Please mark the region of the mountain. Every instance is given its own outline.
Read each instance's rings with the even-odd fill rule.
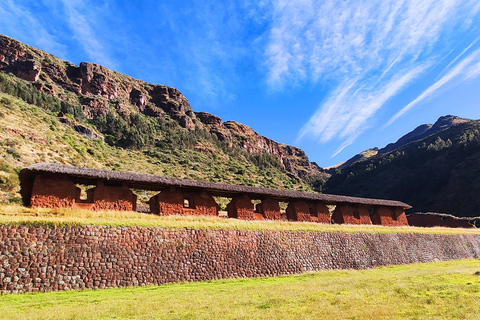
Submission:
[[[204,112],[194,112],[188,100],[177,89],[163,85],[150,84],[119,73],[93,63],[82,62],[79,66],[0,34],[0,92],[3,92],[0,102],[0,112],[13,120],[3,122],[0,134],[0,150],[3,156],[0,160],[0,189],[12,172],[20,167],[44,159],[50,161],[126,170],[134,169],[139,171],[194,179],[292,189],[311,190],[309,183],[319,178],[323,180],[328,176],[317,164],[309,161],[304,151],[261,136],[248,126],[234,121],[225,121],[214,115]],[[72,147],[79,155],[62,157],[60,150],[47,152],[53,141]],[[24,126],[20,130],[15,122],[26,123],[31,120],[46,129],[37,133],[35,128]],[[57,152],[56,157],[46,155]],[[119,159],[111,156],[124,155]],[[142,166],[141,162],[150,163]]]
[[[434,125],[422,125],[401,138],[397,142],[379,150],[378,154],[354,163],[342,169],[337,169],[334,175],[323,184],[319,183],[317,187],[323,191],[329,193],[388,199],[396,199],[411,204],[415,211],[448,213],[458,216],[480,216],[480,154],[480,121],[464,119],[452,116],[439,117]]]
[[[379,149],[377,147],[366,150],[354,156],[348,160],[328,168],[329,169],[343,169],[359,161],[362,161],[378,154],[379,155],[400,149],[404,146],[412,142],[420,140],[436,133],[447,129],[458,124],[467,122],[470,120],[450,115],[440,117],[434,124],[423,124],[401,137],[394,143],[390,143],[383,148]]]
[[[330,167],[326,168],[327,169],[342,169],[347,167],[357,162],[362,160],[367,159],[378,154],[379,150],[377,147],[373,147],[375,148],[368,149],[354,156],[346,161],[340,163]],[[330,170],[334,172],[336,171],[332,170]]]
[[[469,120],[450,115],[440,117],[434,124],[424,124],[419,126],[412,131],[403,136],[394,143],[391,143],[379,150],[379,154],[383,154],[399,149],[408,144],[414,141],[417,141],[439,132],[450,128],[454,126],[459,124],[468,122]]]

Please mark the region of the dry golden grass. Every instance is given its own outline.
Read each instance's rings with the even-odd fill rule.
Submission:
[[[476,229],[446,228],[390,227],[371,225],[337,225],[301,222],[271,221],[249,221],[219,217],[199,216],[159,216],[134,212],[112,211],[95,211],[75,209],[32,209],[17,205],[0,205],[0,224],[15,225],[52,225],[56,226],[77,225],[137,226],[170,228],[217,229],[273,230],[284,231],[301,231],[362,233],[423,233],[446,234],[480,234],[480,230]]]

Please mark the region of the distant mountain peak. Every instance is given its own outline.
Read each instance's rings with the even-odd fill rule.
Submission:
[[[331,167],[327,169],[334,168],[343,169],[359,161],[365,160],[378,154],[379,155],[384,154],[399,149],[412,142],[420,140],[434,134],[448,129],[459,124],[468,122],[473,120],[467,119],[452,115],[446,115],[438,118],[434,124],[424,124],[420,125],[413,130],[401,137],[395,143],[390,143],[381,149],[375,148],[368,149],[354,156],[348,160]]]

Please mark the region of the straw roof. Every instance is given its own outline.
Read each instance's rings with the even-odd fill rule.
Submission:
[[[143,174],[79,167],[50,163],[38,163],[22,169],[20,173],[21,189],[21,193],[25,204],[28,204],[31,197],[34,177],[37,173],[64,174],[70,176],[75,183],[90,184],[95,184],[97,179],[104,179],[109,181],[124,182],[128,182],[130,188],[149,190],[162,190],[169,187],[176,187],[184,189],[203,189],[215,196],[220,196],[231,197],[241,194],[246,194],[253,198],[260,198],[270,197],[282,201],[288,201],[292,199],[317,200],[321,201],[327,204],[339,204],[343,203],[358,204],[373,206],[380,206],[401,207],[405,209],[412,208],[408,204],[398,201],[354,197],[295,191],[262,188],[239,185],[234,185],[193,180],[163,177],[149,174]]]

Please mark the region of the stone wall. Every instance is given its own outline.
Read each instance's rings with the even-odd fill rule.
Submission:
[[[0,226],[0,292],[26,292],[131,286],[183,281],[193,281],[240,277],[274,276],[326,269],[362,269],[385,265],[480,257],[480,235],[386,234],[355,233],[357,234],[280,231],[216,230],[193,230],[189,229],[171,230],[156,228],[92,226],[52,227]]]

